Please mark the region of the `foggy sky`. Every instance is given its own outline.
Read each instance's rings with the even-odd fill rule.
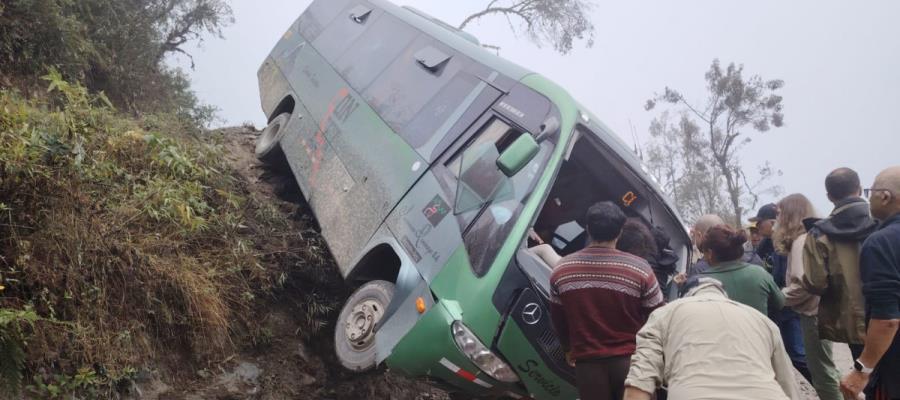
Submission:
[[[591,17],[596,29],[596,44],[590,49],[579,43],[570,55],[560,56],[549,47],[539,48],[511,32],[505,18],[494,16],[471,24],[467,29],[485,43],[502,47],[500,55],[560,83],[628,143],[633,144],[632,124],[639,142],[646,141],[648,124],[661,110],[643,111],[645,101],[668,86],[679,89],[690,102],[701,103],[705,98],[704,74],[713,59],[745,64],[745,77],[756,73],[764,79],[783,79],[787,85],[780,92],[784,97],[786,127],[760,134],[750,131],[753,142],[741,153],[744,166],[753,171],[767,159],[784,174],[773,183],[783,185],[786,194],[798,192],[808,195],[822,215],[831,211],[823,186],[824,176],[835,167],[848,166],[860,172],[864,187],[870,186],[876,173],[887,166],[900,164],[900,26],[900,2],[778,1],[728,2],[714,0],[683,2],[663,1],[599,2]],[[307,0],[231,0],[237,22],[224,30],[225,40],[208,38],[197,48],[190,49],[197,67],[190,75],[201,101],[221,107],[222,124],[239,124],[246,121],[262,127],[266,121],[259,104],[256,70],[280,37],[311,1]],[[453,25],[484,6],[487,0],[406,0],[397,4],[414,6]],[[175,58],[172,64],[190,66],[184,58]]]

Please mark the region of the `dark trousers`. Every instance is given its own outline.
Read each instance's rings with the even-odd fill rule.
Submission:
[[[803,336],[799,319],[799,315],[789,309],[785,308],[774,315],[774,319],[780,331],[786,350],[793,365],[808,382],[812,382],[811,374],[807,366],[806,357],[803,341]]]
[[[576,364],[576,380],[581,400],[621,400],[624,395],[624,383],[630,367],[630,355],[598,359],[578,360]]]
[[[863,344],[849,344],[849,349],[850,349],[853,360],[855,360],[859,358],[863,352],[864,346]]]

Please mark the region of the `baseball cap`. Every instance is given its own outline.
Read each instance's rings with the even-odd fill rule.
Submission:
[[[757,222],[767,220],[777,219],[778,213],[778,207],[774,204],[770,203],[765,205],[760,208],[755,218],[750,220],[753,222]]]

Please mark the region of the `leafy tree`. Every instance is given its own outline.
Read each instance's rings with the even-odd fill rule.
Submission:
[[[650,145],[652,154],[660,158],[656,162],[664,164],[667,157],[677,163],[681,163],[684,169],[663,176],[673,178],[672,189],[678,188],[692,192],[682,185],[695,185],[696,173],[708,173],[700,182],[716,190],[726,199],[730,216],[738,227],[746,210],[755,208],[762,193],[769,192],[776,194],[781,190],[776,186],[766,186],[771,177],[781,173],[768,163],[758,168],[756,179],[753,183],[740,162],[740,150],[753,140],[747,135],[748,131],[766,132],[773,127],[783,127],[784,119],[782,99],[776,92],[784,86],[783,80],[764,80],[757,75],[744,79],[742,66],[731,63],[723,70],[718,60],[714,60],[706,74],[708,96],[705,104],[698,106],[687,101],[679,91],[666,87],[664,93],[647,101],[645,108],[651,111],[660,101],[680,108],[683,119],[678,129],[665,135],[666,129],[656,127],[660,131]],[[698,213],[721,212],[718,198],[708,196],[703,203],[696,203]],[[689,205],[688,212],[694,212]]]
[[[576,40],[586,40],[587,47],[592,47],[594,39],[594,25],[589,19],[589,14],[594,5],[592,0],[491,0],[484,9],[469,16],[459,25],[459,29],[463,29],[472,22],[486,16],[497,15],[505,16],[514,33],[523,32],[538,46],[548,43],[559,53],[566,54],[571,51]],[[514,25],[513,20],[519,22],[518,27]]]
[[[232,11],[228,5],[221,0],[152,0],[148,12],[162,38],[161,45],[157,55],[157,62],[161,62],[167,54],[175,52],[191,57],[181,46],[191,41],[201,39],[202,34],[207,33],[222,37],[221,28],[225,25],[233,23]]]
[[[233,21],[232,11],[224,0],[9,0],[0,7],[0,74],[35,87],[43,86],[38,78],[50,68],[57,70],[68,80],[81,82],[93,92],[105,92],[117,108],[137,114],[171,112],[187,115],[199,122],[209,116],[209,107],[201,106],[188,85],[183,73],[169,68],[164,63],[166,56],[177,53],[190,56],[183,48],[187,43],[201,39],[204,34],[221,35],[221,28]]]
[[[731,213],[721,190],[722,178],[705,151],[708,145],[698,125],[684,113],[672,115],[666,110],[651,122],[649,130],[651,137],[643,156],[650,173],[659,182],[663,189],[677,205],[683,217],[693,220],[702,215],[710,213],[730,217]]]

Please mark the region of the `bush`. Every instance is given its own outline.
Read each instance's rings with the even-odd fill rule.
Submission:
[[[182,71],[165,67],[165,58],[173,53],[187,54],[182,48],[187,42],[199,39],[202,33],[220,34],[220,28],[232,21],[231,10],[223,0],[9,0],[0,5],[0,83],[14,84],[29,93],[44,88],[38,77],[49,68],[56,70],[64,79],[81,83],[93,93],[104,92],[118,109],[138,115],[172,113],[199,126],[210,123],[214,109],[199,103]]]
[[[102,365],[114,372],[151,360],[182,354],[199,361],[233,347],[232,337],[252,323],[251,302],[284,282],[285,269],[266,262],[267,236],[261,233],[289,236],[292,229],[288,222],[251,198],[224,160],[222,144],[214,137],[200,137],[185,128],[181,117],[157,114],[138,120],[121,117],[102,95],[94,95],[82,86],[64,81],[58,72],[47,75],[51,90],[48,101],[26,100],[14,92],[0,90],[0,222],[0,362],[3,380],[18,381],[23,359],[31,372],[41,366],[73,374],[84,365]],[[79,381],[59,378],[52,387]]]

